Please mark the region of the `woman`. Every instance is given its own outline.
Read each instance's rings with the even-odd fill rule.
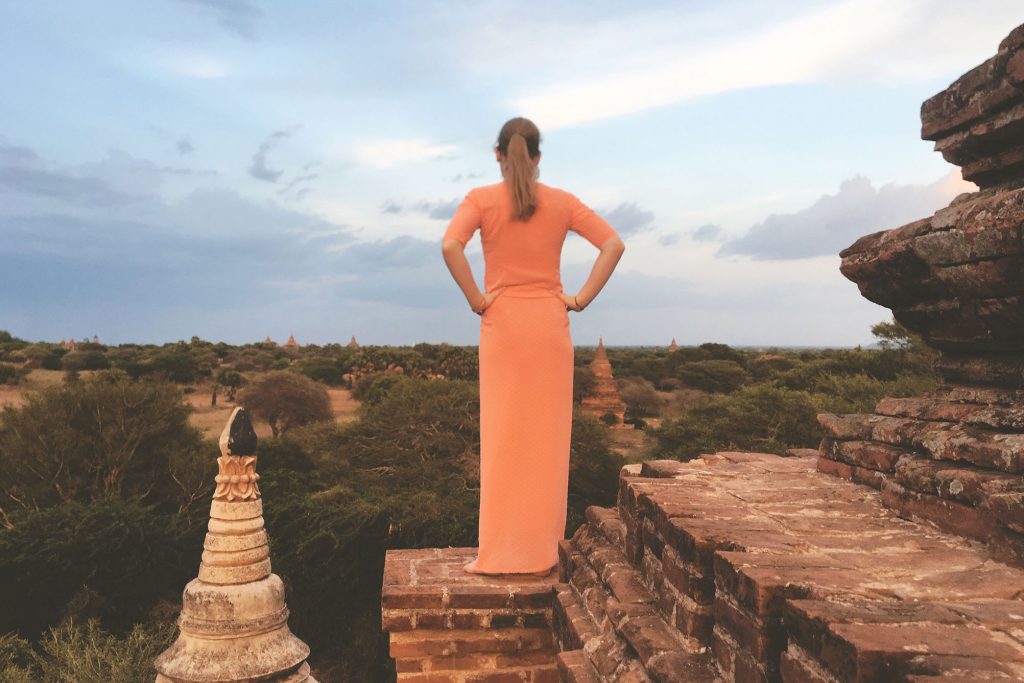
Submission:
[[[442,247],[445,262],[474,312],[481,315],[479,350],[480,428],[480,511],[478,555],[462,569],[479,574],[527,573],[545,576],[557,565],[557,547],[565,532],[572,410],[574,350],[570,334],[568,311],[582,312],[605,285],[625,248],[615,229],[571,193],[538,182],[540,132],[530,120],[519,117],[508,120],[499,133],[495,151],[503,182],[471,189],[459,206],[444,235]],[[572,229],[601,250],[588,279],[575,295],[564,293],[560,277],[560,254],[567,231]],[[485,260],[485,292],[479,291],[463,249],[479,227]]]

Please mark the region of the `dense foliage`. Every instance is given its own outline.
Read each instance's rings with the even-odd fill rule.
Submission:
[[[6,407],[0,417],[0,511],[33,510],[71,501],[87,502],[114,496],[180,507],[187,506],[205,487],[210,468],[208,459],[201,459],[199,433],[187,423],[189,411],[180,388],[162,379],[133,380],[121,370],[103,371],[72,383],[51,386],[26,396],[23,408]]]
[[[793,352],[775,349],[763,354],[722,358],[672,359],[686,349],[669,355],[662,363],[678,362],[678,377],[695,388],[709,391],[708,395],[651,432],[653,442],[647,456],[685,460],[718,450],[754,450],[781,454],[793,447],[817,447],[821,437],[815,415],[825,412],[871,412],[878,400],[885,396],[913,396],[935,387],[937,381],[932,369],[935,355],[920,339],[895,323],[882,323],[871,328],[880,341],[880,350],[848,349]],[[704,345],[697,351],[710,351],[721,357],[726,351]]]

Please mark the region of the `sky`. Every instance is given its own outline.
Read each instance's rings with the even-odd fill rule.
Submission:
[[[10,0],[0,7],[0,328],[31,341],[98,336],[105,343],[164,343],[193,337],[238,344],[294,335],[300,343],[477,344],[480,324],[442,261],[440,242],[454,209],[471,188],[502,180],[491,149],[501,125],[514,115],[531,117],[542,131],[541,181],[573,192],[610,222],[628,247],[598,299],[570,321],[575,344],[646,345],[721,343],[749,346],[848,346],[871,343],[870,325],[891,318],[840,274],[838,252],[860,236],[930,215],[960,193],[975,189],[920,136],[920,103],[996,52],[999,41],[1024,19],[1020,0],[658,1],[477,2],[416,0],[378,3],[301,0],[143,0],[139,2]],[[560,270],[566,292],[579,290],[598,252],[579,235],[568,234]],[[466,250],[481,288],[485,266],[477,235]]]

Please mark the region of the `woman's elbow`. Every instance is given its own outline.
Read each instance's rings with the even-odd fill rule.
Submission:
[[[606,251],[620,255],[625,251],[625,245],[622,239],[618,235],[611,237],[601,245],[602,251]]]
[[[465,245],[457,239],[452,238],[443,238],[441,245],[442,253],[448,255],[464,250]]]

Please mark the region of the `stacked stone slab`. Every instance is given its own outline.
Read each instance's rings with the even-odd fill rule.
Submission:
[[[503,681],[538,683],[557,683],[560,679],[556,663],[552,626],[552,584],[556,578],[518,575],[486,576],[464,572],[461,567],[476,555],[475,548],[438,548],[387,551],[382,590],[382,626],[389,634],[390,656],[394,658],[398,682],[404,683],[499,683]]]
[[[879,488],[883,500],[902,514],[988,544],[996,559],[1024,566],[1024,352],[1024,29],[1021,25],[1002,42],[997,54],[922,104],[922,133],[948,160],[962,167],[964,177],[979,185],[979,191],[962,195],[932,216],[895,229],[867,235],[840,253],[842,274],[856,283],[865,298],[892,309],[895,318],[939,352],[937,367],[945,384],[933,393],[913,399],[886,398],[878,403],[873,414],[818,416],[824,431],[819,470]]]
[[[738,683],[953,683],[1024,680],[1024,570],[993,561],[985,548],[957,536],[902,518],[882,504],[878,491],[817,472],[817,456],[722,452],[686,462],[652,461],[622,469],[617,508],[588,508],[587,523],[563,544],[560,566],[562,584],[555,584],[555,620],[564,680],[573,682]]]

